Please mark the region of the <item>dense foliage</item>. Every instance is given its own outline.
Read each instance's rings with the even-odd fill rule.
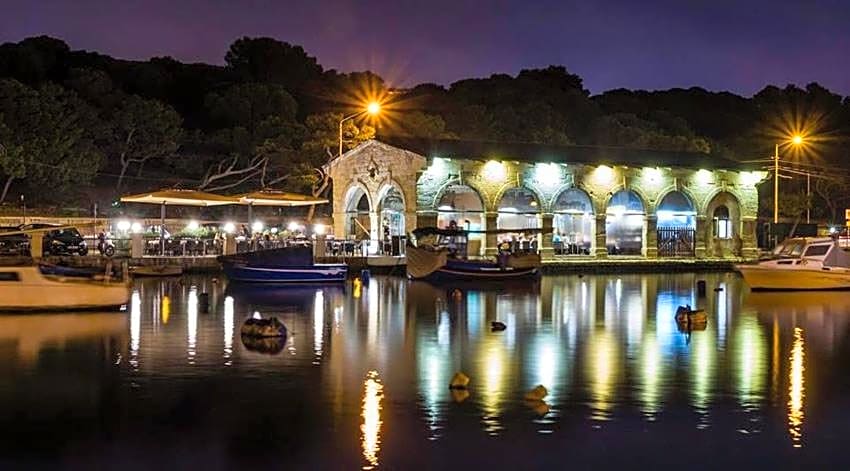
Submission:
[[[91,52],[71,50],[63,41],[47,37],[38,37],[0,46],[0,202],[21,194],[38,203],[73,201],[82,206],[113,198],[118,193],[169,185],[223,191],[269,187],[322,193],[329,184],[318,168],[337,153],[339,119],[359,111],[366,99],[381,99],[385,110],[376,121],[364,115],[345,122],[345,149],[376,135],[387,135],[614,146],[648,149],[694,151],[743,160],[766,159],[772,152],[774,143],[798,131],[812,136],[806,149],[783,149],[783,158],[821,174],[824,167],[843,168],[847,166],[850,100],[813,83],[804,88],[768,86],[751,98],[696,88],[659,91],[612,90],[592,97],[580,78],[560,66],[458,81],[447,87],[425,83],[408,90],[393,90],[375,73],[326,70],[300,47],[269,38],[240,38],[225,53],[225,66],[181,63],[170,58],[154,58],[144,62],[121,60]],[[826,217],[834,218],[846,202],[842,172],[831,171],[828,179],[816,179],[815,196],[825,201]],[[786,187],[798,191],[801,183],[795,180]]]

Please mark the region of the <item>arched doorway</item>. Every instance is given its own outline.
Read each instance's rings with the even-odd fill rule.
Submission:
[[[583,191],[577,188],[571,188],[562,192],[557,198],[553,206],[553,248],[556,255],[590,254],[594,237],[594,229],[595,221],[592,203],[588,195]]]
[[[498,243],[507,242],[512,243],[512,251],[527,251],[536,252],[538,248],[538,235],[526,233],[522,229],[539,229],[539,204],[533,192],[524,188],[513,188],[508,190],[503,194],[498,207],[497,228],[510,231],[497,236]],[[510,230],[518,230],[511,233]]]
[[[437,227],[446,229],[453,222],[462,228],[472,231],[479,231],[484,229],[484,205],[478,193],[471,187],[460,184],[452,184],[445,188],[437,203]],[[484,235],[480,233],[473,233],[468,236],[467,251],[469,255],[480,255],[483,248]]]
[[[349,190],[346,198],[345,211],[345,237],[350,239],[365,240],[370,238],[371,225],[370,216],[371,206],[369,198],[365,191],[359,187],[354,187]]]
[[[659,256],[695,256],[696,211],[692,202],[686,195],[679,191],[671,191],[658,204],[656,213],[657,247]]]
[[[609,254],[614,255],[641,255],[643,246],[643,234],[645,218],[645,210],[642,201],[632,190],[621,190],[612,196],[606,209],[606,247]]]
[[[405,207],[403,195],[394,187],[388,187],[381,198],[378,205],[380,230],[379,236],[380,240],[379,248],[383,254],[401,255],[401,241],[405,233],[405,224],[404,211]]]
[[[741,236],[742,226],[739,203],[732,194],[725,192],[720,192],[713,198],[706,207],[706,216],[711,218],[711,223],[704,228],[704,235],[707,242],[707,255],[711,257],[733,257],[741,255],[742,240]]]

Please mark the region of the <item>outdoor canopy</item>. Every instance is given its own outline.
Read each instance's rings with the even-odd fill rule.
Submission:
[[[249,223],[252,218],[251,210],[254,205],[263,206],[294,207],[328,203],[328,200],[300,194],[267,190],[257,191],[240,195],[230,196],[219,195],[202,191],[178,189],[163,189],[158,191],[121,197],[120,201],[130,203],[157,204],[161,205],[161,223],[160,238],[161,254],[165,254],[165,243],[164,230],[166,211],[166,205],[206,207],[213,206],[236,205],[247,205],[249,209]]]

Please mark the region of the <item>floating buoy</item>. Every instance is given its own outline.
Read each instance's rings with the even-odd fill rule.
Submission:
[[[491,331],[495,332],[498,331],[502,331],[506,330],[507,326],[503,323],[499,321],[492,321],[491,324]]]
[[[718,287],[714,289],[715,292],[719,292],[724,290],[724,288],[722,287]]]
[[[454,388],[456,389],[451,389],[451,395],[453,400],[457,403],[461,403],[468,398],[470,394],[467,389],[460,389]]]
[[[257,319],[252,317],[246,320],[242,326],[240,332],[242,336],[259,338],[278,337],[286,337],[287,330],[284,324],[280,322],[277,318],[273,317],[266,319]]]
[[[531,401],[542,401],[548,394],[548,390],[542,385],[538,385],[531,390],[526,392],[524,398]]]
[[[368,269],[364,269],[362,270],[361,271],[361,278],[362,283],[367,284],[369,283],[370,279],[370,272]]]
[[[470,381],[469,377],[462,372],[456,372],[452,378],[450,382],[449,388],[453,390],[457,389],[461,390],[466,389]]]
[[[541,417],[542,417],[549,413],[550,407],[545,401],[541,400],[526,400],[525,402],[528,407],[531,408],[534,413]]]
[[[700,323],[707,323],[707,315],[703,309],[695,310],[691,309],[690,306],[678,306],[675,316],[676,323],[689,323],[693,324]]]

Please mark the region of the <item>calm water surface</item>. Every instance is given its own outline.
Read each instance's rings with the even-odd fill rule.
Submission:
[[[397,469],[492,465],[524,469],[667,465],[715,469],[720,466],[833,464],[845,467],[850,463],[850,293],[751,294],[734,273],[547,277],[535,285],[461,286],[462,292],[397,278],[376,278],[358,290],[349,283],[345,288],[249,289],[206,277],[138,281],[127,313],[0,316],[0,466],[59,466],[73,468],[191,468],[226,469],[259,465],[306,469]],[[243,320],[254,315],[279,317],[290,330],[285,342],[245,343],[238,333]],[[676,307],[685,303],[707,309],[707,329],[689,334],[680,332],[673,318]],[[456,370],[472,378],[468,392],[451,392],[447,386]],[[524,393],[539,384],[549,389],[544,401],[526,401]],[[696,280],[707,280],[707,297],[697,297]],[[506,331],[490,332],[491,320],[503,320]]]

